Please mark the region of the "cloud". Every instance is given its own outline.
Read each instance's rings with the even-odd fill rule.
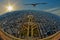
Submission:
[[[57,10],[59,10],[59,8],[53,8],[49,9],[43,11],[49,12],[53,12]]]
[[[52,13],[60,16],[60,10],[56,10],[56,11],[50,13]]]
[[[60,16],[60,8],[58,6],[57,8],[53,8],[45,10],[43,11],[47,12],[58,15]]]

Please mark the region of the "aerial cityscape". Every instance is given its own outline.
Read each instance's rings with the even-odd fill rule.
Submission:
[[[0,40],[60,40],[60,0],[0,0]]]

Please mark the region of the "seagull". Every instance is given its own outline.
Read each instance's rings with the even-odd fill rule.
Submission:
[[[26,5],[32,5],[34,7],[40,4],[49,4],[47,3],[34,3],[30,4],[23,4]]]

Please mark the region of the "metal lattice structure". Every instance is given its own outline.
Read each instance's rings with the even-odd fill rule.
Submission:
[[[27,37],[25,38],[31,37],[31,38],[35,37],[39,37],[40,36],[39,33],[38,27],[39,28],[38,22],[37,24],[34,20],[33,21],[34,17],[33,15],[28,15],[24,22],[23,24],[22,22],[22,25],[19,30],[20,30],[20,33],[21,37]]]

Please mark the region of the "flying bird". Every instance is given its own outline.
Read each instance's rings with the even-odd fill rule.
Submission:
[[[47,3],[34,3],[30,4],[23,4],[26,5],[32,5],[34,7],[40,4],[49,4]]]

